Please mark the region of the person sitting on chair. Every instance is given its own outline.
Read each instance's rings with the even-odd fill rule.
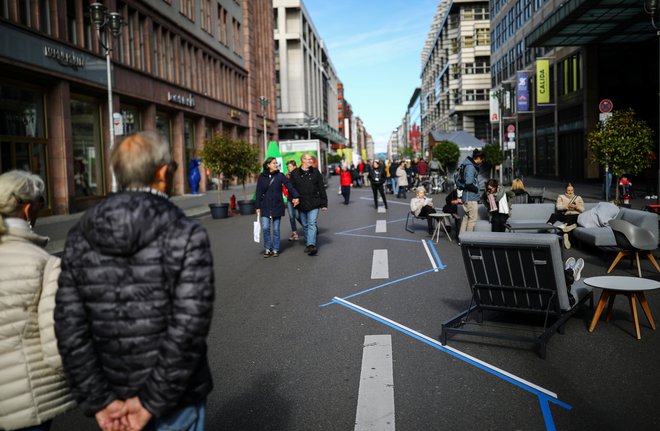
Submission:
[[[528,192],[525,189],[523,181],[519,178],[515,178],[512,183],[511,190],[515,195],[514,199],[514,203],[533,203],[533,201],[530,197]]]
[[[504,191],[504,188],[499,186],[498,180],[494,179],[489,179],[486,185],[486,191],[482,194],[481,199],[487,208],[489,221],[491,222],[491,232],[505,232],[506,228],[506,221],[508,220],[512,205],[512,200],[514,196],[513,192],[509,190]]]
[[[574,187],[572,183],[568,182],[565,187],[565,194],[558,195],[556,203],[556,210],[546,222],[550,224],[560,223],[556,226],[563,231],[564,243],[565,248],[569,249],[571,246],[568,233],[577,227],[577,221],[578,217],[585,209],[584,202],[582,198],[574,193]]]
[[[411,211],[415,214],[415,217],[426,218],[428,226],[428,233],[432,235],[433,233],[433,222],[432,218],[428,217],[429,214],[436,213],[436,211],[433,207],[432,199],[425,197],[425,190],[423,186],[416,187],[416,197],[412,198],[410,203],[410,207]]]

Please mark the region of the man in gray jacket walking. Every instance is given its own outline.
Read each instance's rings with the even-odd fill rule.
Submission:
[[[63,256],[55,309],[55,328],[64,369],[73,394],[84,414],[94,416],[102,430],[140,430],[148,425],[150,430],[178,429],[175,424],[187,423],[190,430],[203,430],[206,397],[213,387],[207,356],[206,338],[210,327],[214,296],[213,263],[207,231],[196,221],[189,218],[167,198],[177,164],[171,161],[169,146],[157,132],[141,132],[127,137],[112,150],[111,161],[121,193],[113,194],[88,211],[68,234]]]

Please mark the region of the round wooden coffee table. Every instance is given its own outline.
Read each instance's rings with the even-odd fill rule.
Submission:
[[[629,302],[634,321],[636,338],[641,339],[636,303],[636,298],[639,301],[652,329],[655,330],[655,324],[645,296],[644,291],[653,290],[660,288],[660,282],[648,279],[635,277],[617,276],[601,276],[599,277],[592,277],[584,279],[584,283],[590,286],[601,288],[602,292],[591,323],[589,328],[589,332],[593,332],[606,303],[609,302],[605,320],[607,324],[610,320],[615,296],[620,294],[628,297]]]

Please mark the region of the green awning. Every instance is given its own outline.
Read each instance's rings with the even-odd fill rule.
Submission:
[[[644,0],[568,0],[525,38],[526,47],[577,46],[595,44],[629,43],[646,41],[656,36],[656,32],[651,23],[651,17],[644,10]]]

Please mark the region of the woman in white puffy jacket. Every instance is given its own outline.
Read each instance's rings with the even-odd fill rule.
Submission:
[[[60,259],[50,255],[43,249],[49,239],[33,233],[32,228],[43,203],[44,183],[38,176],[24,171],[10,171],[0,176],[0,430],[49,430],[52,418],[74,407],[62,369],[53,327],[54,300],[60,268]]]

